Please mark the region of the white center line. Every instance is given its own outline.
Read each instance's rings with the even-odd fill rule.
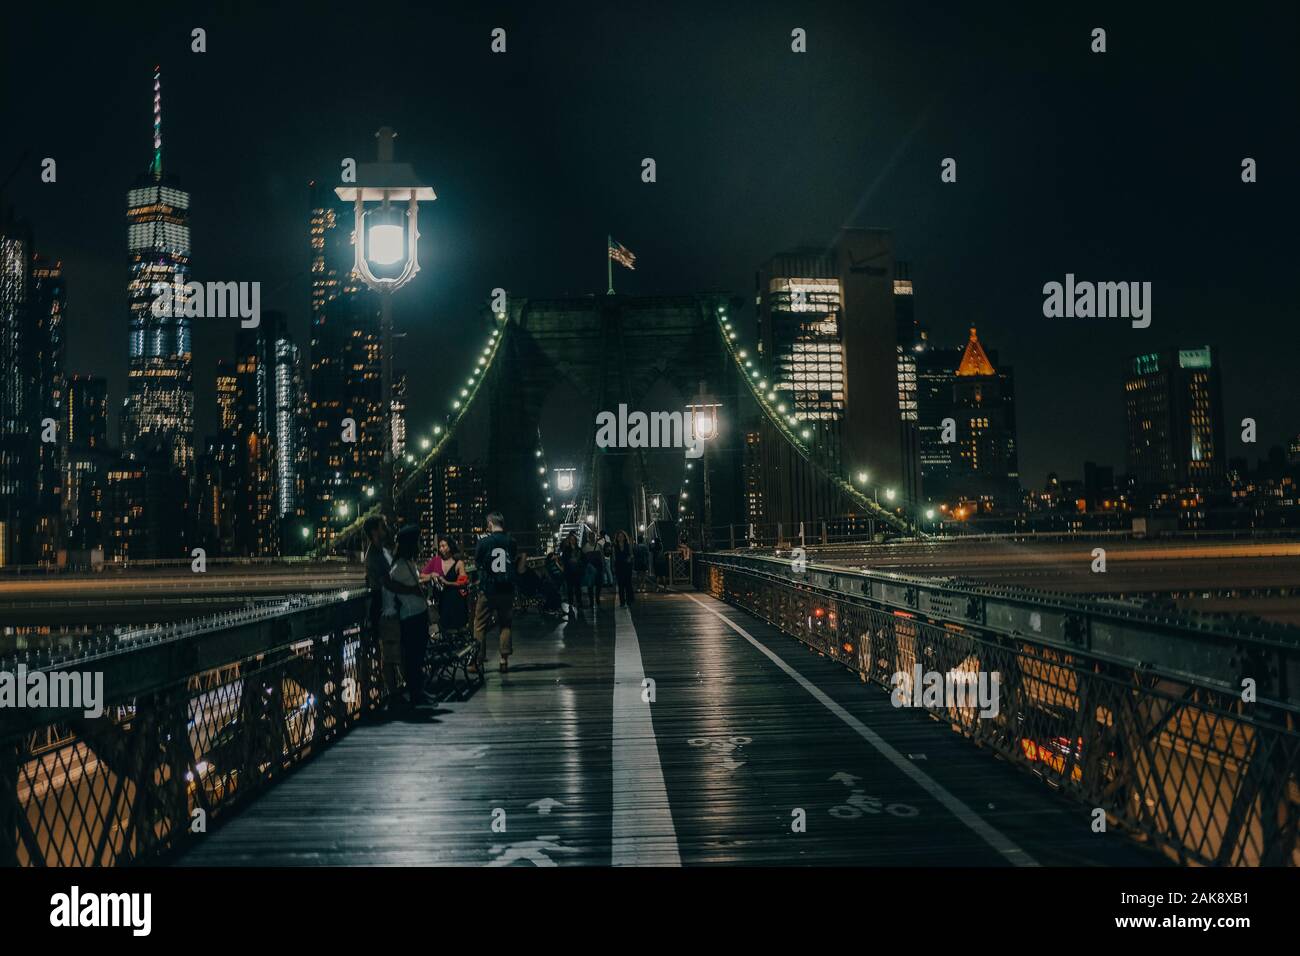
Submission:
[[[980,816],[872,730],[842,707],[739,625],[695,597],[688,594],[688,598],[712,614],[745,639],[879,752],[897,768],[984,840],[1014,866],[1039,866],[1030,855]]]
[[[649,706],[643,698],[644,670],[636,632],[627,607],[615,610],[615,643],[612,721],[612,833],[611,860],[613,866],[681,866],[681,861]]]

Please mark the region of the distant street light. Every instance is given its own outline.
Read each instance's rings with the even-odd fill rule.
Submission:
[[[694,398],[692,403],[685,405],[690,416],[693,435],[703,441],[710,441],[718,436],[720,427],[719,416],[721,404],[705,391],[705,382],[700,382],[699,392]]]

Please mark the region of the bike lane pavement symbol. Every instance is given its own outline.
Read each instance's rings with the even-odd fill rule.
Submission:
[[[882,799],[868,794],[863,790],[854,786],[861,778],[845,772],[841,771],[832,775],[828,780],[841,782],[851,790],[844,803],[830,808],[828,812],[838,819],[857,819],[864,814],[877,815],[884,812],[896,817],[906,819],[919,816],[919,809],[911,805],[903,803],[892,803],[885,805]]]

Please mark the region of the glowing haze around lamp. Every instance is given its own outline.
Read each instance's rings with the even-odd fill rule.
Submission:
[[[557,490],[564,492],[572,491],[574,486],[574,469],[556,469],[556,482]]]

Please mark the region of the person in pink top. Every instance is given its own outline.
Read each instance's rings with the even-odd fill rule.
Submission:
[[[437,608],[438,622],[440,633],[447,634],[462,631],[467,625],[468,609],[464,590],[468,582],[463,562],[459,559],[449,538],[441,537],[438,543],[438,552],[423,568],[420,577],[421,582],[432,582],[438,590]]]
[[[445,538],[440,538],[438,544],[438,552],[426,563],[421,572],[421,581],[432,581],[439,586],[445,583],[445,572],[449,572],[453,563],[450,542]]]

